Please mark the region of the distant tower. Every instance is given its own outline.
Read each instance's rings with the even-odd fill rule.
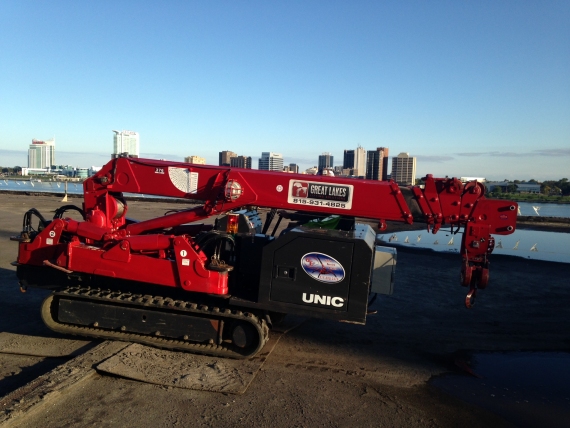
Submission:
[[[281,154],[270,152],[262,152],[261,158],[259,160],[258,165],[258,169],[260,170],[279,171],[283,171],[283,157]]]
[[[356,150],[344,150],[343,168],[344,170],[348,169],[352,171],[351,174],[355,176],[359,176],[364,177],[366,174],[366,152],[364,148],[359,145]]]
[[[53,165],[55,165],[55,137],[54,139],[43,141],[33,139],[28,151],[28,168],[49,168]]]
[[[355,151],[354,170],[353,175],[361,177],[366,177],[366,150],[359,145]]]
[[[330,153],[326,152],[321,155],[319,155],[318,162],[318,171],[322,171],[326,168],[333,168],[334,157],[330,154]]]
[[[387,180],[388,170],[388,157],[389,149],[384,147],[380,147],[375,150],[371,150],[367,152],[366,165],[366,178],[373,180]]]
[[[415,185],[416,169],[416,157],[410,157],[408,153],[401,153],[396,157],[392,157],[392,166],[391,179],[397,183],[401,185]]]
[[[344,150],[343,165],[343,169],[354,169],[355,165],[355,150]]]
[[[233,157],[237,157],[237,153],[235,153],[231,151],[222,151],[220,152],[219,153],[219,166],[230,166],[231,164],[231,158]]]
[[[139,157],[139,135],[137,132],[124,130],[122,131],[113,130],[114,134],[114,142],[112,158],[116,158],[121,154],[126,153],[132,157]]]
[[[233,167],[251,169],[252,167],[252,161],[251,157],[241,156],[230,157],[230,166]]]
[[[298,165],[294,163],[290,163],[289,166],[289,172],[298,173],[299,173],[299,167]]]
[[[198,164],[206,164],[206,162],[205,158],[198,156],[193,155],[191,156],[185,157],[184,160],[185,163]]]

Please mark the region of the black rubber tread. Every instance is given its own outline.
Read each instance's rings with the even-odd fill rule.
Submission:
[[[250,358],[259,352],[267,342],[269,329],[264,319],[260,318],[250,311],[243,311],[229,308],[211,307],[198,303],[178,300],[156,296],[127,293],[116,291],[73,286],[51,294],[44,301],[41,308],[41,315],[44,322],[49,328],[59,333],[90,337],[106,340],[116,340],[139,343],[165,349],[195,353],[213,356],[239,359]],[[173,313],[198,315],[205,318],[226,320],[230,319],[245,322],[253,326],[258,335],[258,343],[245,350],[230,343],[215,344],[190,342],[178,339],[112,330],[104,330],[100,328],[63,324],[54,319],[52,307],[54,300],[58,296],[68,299],[77,299],[86,300],[96,303],[111,303],[115,305],[124,305],[141,309],[154,308]]]

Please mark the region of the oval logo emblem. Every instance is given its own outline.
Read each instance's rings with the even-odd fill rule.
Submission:
[[[304,271],[315,280],[326,283],[337,283],[343,280],[345,276],[345,271],[342,265],[335,259],[323,253],[312,252],[304,255],[301,259],[301,265]]]

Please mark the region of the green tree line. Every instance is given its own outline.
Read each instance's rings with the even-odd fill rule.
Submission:
[[[551,180],[545,181],[541,183],[534,179],[529,180],[526,183],[540,184],[540,193],[544,195],[570,196],[570,183],[567,178],[563,178],[557,181]],[[518,189],[517,184],[522,183],[520,180],[515,180],[506,186],[506,193],[500,186],[496,186],[490,194],[513,193],[517,193]],[[506,183],[509,180],[505,180]]]
[[[570,195],[570,184],[567,178],[562,178],[561,180],[555,181],[545,181],[541,183],[541,193],[548,194],[560,194],[566,196]]]
[[[19,174],[21,172],[22,168],[23,167],[18,166],[10,167],[1,167],[0,165],[0,172],[1,170],[2,174],[9,175]]]

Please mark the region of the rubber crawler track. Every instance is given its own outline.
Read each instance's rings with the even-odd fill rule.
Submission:
[[[47,326],[54,331],[66,334],[85,336],[106,340],[116,340],[139,343],[165,349],[196,353],[219,357],[226,357],[240,359],[252,357],[263,348],[267,341],[269,330],[265,321],[252,313],[228,308],[210,307],[196,303],[157,296],[135,294],[109,290],[93,289],[89,287],[69,287],[63,290],[53,293],[44,300],[41,309],[41,316]],[[228,319],[237,320],[250,324],[255,330],[258,336],[252,345],[246,348],[241,348],[229,343],[216,344],[206,343],[195,343],[177,339],[113,330],[104,330],[100,328],[59,323],[53,316],[55,311],[52,307],[56,297],[85,300],[95,303],[110,303],[116,306],[121,305],[142,309],[157,308],[164,312],[195,315],[209,319]]]

